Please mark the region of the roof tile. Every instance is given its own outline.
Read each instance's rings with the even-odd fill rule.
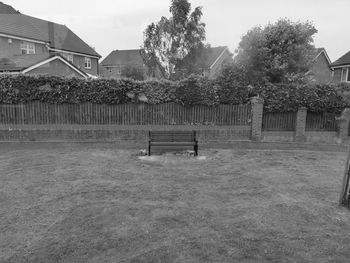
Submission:
[[[101,57],[98,53],[75,34],[66,26],[40,19],[25,15],[19,14],[2,14],[0,17],[0,33],[12,35],[25,38],[47,42],[50,42],[50,47],[54,48],[73,52],[82,53],[88,55],[96,56]]]
[[[346,65],[350,64],[350,51],[348,52],[344,55],[331,64],[332,67],[337,66]]]

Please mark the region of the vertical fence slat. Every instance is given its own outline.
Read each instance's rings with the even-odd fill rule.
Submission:
[[[214,125],[249,125],[250,111],[250,105],[219,105],[215,106],[195,105],[190,107],[174,103],[156,104],[155,105],[143,103],[139,104],[124,104],[110,105],[86,103],[76,104],[55,104],[36,102],[32,102],[21,105],[8,105],[4,104],[0,106],[0,123],[9,125],[28,124],[38,125],[43,124],[66,125],[78,124],[101,125],[110,125],[114,124],[123,125],[167,125],[174,124],[178,125],[193,124],[203,124],[210,123]],[[271,125],[271,118],[265,116],[265,124]],[[283,121],[277,116],[275,118],[279,124]],[[287,117],[287,123],[292,121]]]

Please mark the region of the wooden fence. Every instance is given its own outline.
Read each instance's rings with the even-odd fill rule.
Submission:
[[[170,103],[154,105],[146,104],[125,104],[111,105],[84,103],[80,104],[53,104],[36,102],[26,104],[10,105],[4,104],[0,105],[0,124],[17,125],[60,124],[119,125],[186,125],[190,124],[195,125],[250,125],[251,115],[251,105],[220,105],[213,107],[199,105],[187,107],[174,103]]]
[[[327,113],[329,112],[319,113],[309,112],[307,113],[306,124],[306,131],[337,131],[338,129],[338,123],[337,119],[340,115],[341,114],[333,113]]]
[[[262,130],[267,131],[295,131],[296,121],[296,112],[264,112],[263,115]]]

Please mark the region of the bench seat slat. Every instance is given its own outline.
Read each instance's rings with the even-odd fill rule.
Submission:
[[[159,146],[163,145],[162,146],[170,145],[168,146],[174,146],[176,145],[181,146],[185,146],[196,145],[196,142],[150,142],[151,145]]]
[[[151,146],[193,146],[196,156],[198,153],[198,142],[196,139],[196,132],[194,131],[150,131],[149,134],[149,154],[151,154]]]

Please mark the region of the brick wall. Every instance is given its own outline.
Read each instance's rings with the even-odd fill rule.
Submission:
[[[83,56],[78,55],[74,55],[73,58],[73,64],[81,70],[86,73],[91,74],[97,76],[98,74],[98,59],[94,58],[91,58],[91,69],[86,69],[85,66],[85,57]]]
[[[251,130],[251,126],[223,126],[219,127],[199,126],[174,126],[152,125],[138,125],[134,126],[130,125],[56,125],[26,125],[18,126],[15,128],[9,128],[4,125],[0,125],[0,141],[79,141],[83,140],[104,141],[142,142],[147,143],[148,134],[148,130],[196,130],[198,139],[200,143],[211,142],[227,142],[239,140],[249,140]]]
[[[4,37],[0,37],[0,58],[7,58],[16,55],[21,55],[21,52],[20,45],[22,41],[17,39],[11,39],[13,43],[9,43],[8,40],[10,38]],[[36,54],[39,54],[48,53],[48,49],[44,46],[46,45],[35,43],[35,48]]]
[[[330,68],[327,60],[324,54],[322,53],[321,55],[317,57],[317,59],[313,65],[312,65],[310,70],[314,75],[314,79],[319,83],[327,83],[331,81],[332,76],[332,72]]]
[[[252,126],[251,133],[251,139],[255,141],[257,141],[261,140],[262,131],[263,113],[263,99],[256,97],[255,97],[251,99],[252,109],[251,108],[252,113],[252,117],[251,126]]]
[[[52,61],[32,70],[26,74],[35,75],[39,75],[37,74],[44,75],[49,75],[65,77],[72,77],[83,78],[83,77],[71,68],[69,67],[61,61],[56,59],[57,60]]]

